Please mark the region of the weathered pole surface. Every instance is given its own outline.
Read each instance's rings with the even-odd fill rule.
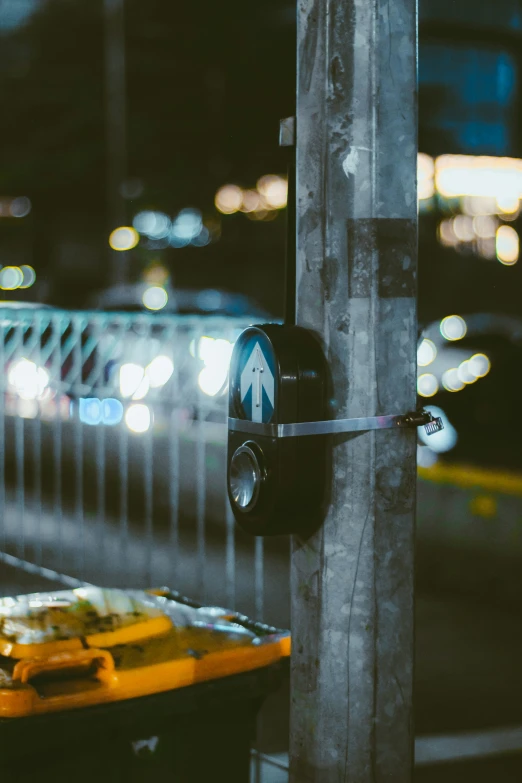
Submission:
[[[298,0],[297,173],[297,323],[314,331],[322,341],[331,371],[332,418],[406,413],[416,407],[417,102],[416,97],[417,18],[415,0]],[[416,467],[416,431],[382,430],[353,437],[337,436],[333,439],[329,506],[321,529],[307,540],[294,537],[292,548],[292,647],[290,777],[292,783],[407,783],[411,780],[413,749],[412,694],[414,619],[414,530]]]
[[[106,173],[107,214],[110,231],[125,224],[126,218],[125,202],[121,191],[127,172],[126,93],[125,33],[124,28],[124,0],[104,0],[105,62]],[[126,283],[127,251],[111,251],[111,284]]]

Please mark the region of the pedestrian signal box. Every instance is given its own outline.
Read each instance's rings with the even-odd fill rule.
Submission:
[[[310,436],[291,437],[287,427],[282,437],[282,425],[321,421],[325,416],[327,393],[326,363],[320,346],[315,337],[305,329],[295,326],[262,325],[249,327],[240,336],[235,344],[230,367],[228,452],[227,484],[229,497],[235,518],[242,528],[253,535],[272,535],[310,531],[320,524],[325,490],[326,468],[325,437]]]

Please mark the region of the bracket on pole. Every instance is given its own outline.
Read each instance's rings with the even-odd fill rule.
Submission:
[[[286,423],[277,424],[261,423],[229,417],[228,422],[228,430],[275,438],[301,437],[315,435],[325,435],[349,433],[361,433],[373,430],[424,426],[427,435],[431,435],[442,430],[444,426],[441,417],[435,418],[429,411],[421,410],[401,415],[387,415],[383,416],[308,422]]]

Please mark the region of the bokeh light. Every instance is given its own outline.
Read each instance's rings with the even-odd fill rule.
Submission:
[[[469,369],[472,374],[477,378],[482,378],[486,376],[490,371],[491,367],[491,363],[489,359],[484,353],[479,353],[472,356],[469,360]]]
[[[144,292],[142,298],[143,303],[146,308],[153,311],[158,311],[165,307],[168,301],[168,295],[165,289],[160,286],[149,286]]]
[[[519,237],[514,227],[503,225],[498,228],[496,235],[496,252],[498,260],[503,264],[508,266],[513,265],[518,261],[519,253]]]
[[[87,425],[94,426],[101,424],[111,426],[115,426],[121,422],[123,418],[123,406],[121,402],[114,398],[108,398],[101,400],[97,398],[79,398],[79,418],[81,422]]]
[[[36,280],[36,275],[35,271],[32,266],[27,265],[23,265],[19,268],[23,276],[23,281],[19,287],[23,289],[26,289],[32,286]]]
[[[199,235],[203,226],[201,213],[197,209],[188,208],[180,211],[171,226],[171,235],[177,239],[190,241]]]
[[[255,190],[249,189],[243,191],[242,196],[242,201],[240,211],[247,213],[253,212],[262,206],[261,195]]]
[[[143,434],[149,430],[152,422],[152,417],[150,409],[146,404],[134,404],[129,407],[125,413],[125,423],[130,431],[137,434]]]
[[[209,367],[204,367],[199,374],[198,379],[198,384],[201,390],[208,396],[215,396],[223,387],[226,380],[226,373],[224,373],[218,368],[214,366]]]
[[[229,366],[233,348],[233,344],[225,339],[216,339],[209,336],[204,336],[200,338],[198,346],[198,357],[204,362],[205,366],[201,371],[198,377],[198,384],[201,390],[208,396],[214,396],[226,388]]]
[[[439,194],[446,198],[465,197],[473,197],[492,198],[501,203],[511,203],[522,195],[522,160],[511,158],[505,158],[485,156],[453,155],[442,155],[435,160],[435,183]]]
[[[157,211],[146,210],[136,214],[133,221],[133,226],[136,231],[152,239],[163,239],[168,236],[171,228],[171,219],[164,213]]]
[[[79,401],[78,411],[79,419],[83,424],[90,426],[96,426],[102,422],[102,411],[101,400],[98,398],[80,398]]]
[[[417,161],[418,196],[418,200],[425,200],[433,197],[435,190],[434,177],[435,167],[433,158],[425,153],[419,153]]]
[[[519,211],[519,196],[517,193],[513,194],[506,193],[508,194],[502,194],[496,197],[496,205],[499,212],[508,215],[516,215]]]
[[[469,364],[469,360],[465,360],[459,365],[458,370],[458,376],[461,382],[467,385],[473,383],[477,380],[478,376],[474,375],[470,370]]]
[[[434,343],[430,340],[426,338],[422,340],[417,352],[417,362],[418,366],[425,367],[432,363],[435,359],[437,355],[437,349]]]
[[[132,227],[127,226],[117,227],[114,231],[112,231],[109,237],[109,244],[112,249],[116,251],[127,251],[133,248],[138,244],[140,236],[138,232]]]
[[[453,218],[453,230],[457,239],[463,242],[470,242],[474,240],[475,236],[473,225],[473,218],[466,215],[458,215]]]
[[[417,382],[417,390],[419,395],[423,397],[432,397],[439,391],[439,385],[437,379],[434,374],[429,373],[419,375]]]
[[[232,214],[240,210],[243,196],[241,188],[235,185],[228,184],[221,187],[217,192],[215,198],[215,206],[222,214]]]
[[[41,398],[48,386],[50,378],[46,369],[38,366],[33,362],[25,358],[21,358],[13,363],[9,369],[8,374],[8,383],[21,399],[26,400],[35,400]]]
[[[190,238],[186,237],[181,237],[173,233],[172,232],[169,236],[168,244],[173,248],[179,249],[188,246],[191,242]]]
[[[145,374],[145,369],[140,365],[132,363],[126,363],[121,366],[119,376],[119,383],[120,393],[123,398],[131,398],[135,400],[143,399],[149,391],[149,379]]]
[[[490,239],[495,238],[498,225],[498,220],[494,217],[490,215],[478,215],[473,218],[473,229],[475,234],[482,239]]]
[[[166,384],[172,375],[174,370],[174,365],[172,361],[169,357],[163,355],[159,355],[152,360],[146,368],[145,371],[151,388],[157,388]]]
[[[194,247],[203,247],[207,245],[211,242],[211,236],[209,231],[206,226],[202,226],[200,231],[198,235],[192,238],[191,243]]]
[[[24,280],[24,275],[20,268],[15,266],[5,266],[0,271],[0,288],[3,290],[15,290],[23,284]]]
[[[30,199],[24,196],[15,198],[11,203],[9,210],[12,217],[18,218],[22,218],[27,216],[30,212],[32,207]]]
[[[166,285],[170,277],[168,269],[159,262],[153,262],[144,270],[143,277],[146,282],[160,286]]]
[[[465,383],[460,379],[458,368],[454,367],[449,369],[443,373],[442,378],[442,384],[445,390],[452,392],[457,392],[465,388]]]
[[[121,402],[114,398],[107,398],[102,401],[102,420],[105,425],[114,426],[121,422],[123,418],[123,406]]]
[[[473,217],[478,216],[492,216],[498,214],[498,206],[495,198],[475,196],[465,196],[460,199],[461,206],[463,213]]]
[[[280,209],[285,207],[287,203],[288,193],[288,181],[276,175],[265,175],[258,180],[257,185],[257,189],[262,196],[268,207],[274,209]]]
[[[458,239],[455,233],[454,229],[453,220],[445,219],[439,224],[438,229],[438,237],[441,244],[448,247],[452,247],[458,244]]]
[[[441,333],[444,338],[449,341],[456,341],[461,339],[467,334],[467,326],[465,321],[461,316],[455,315],[451,315],[446,317],[441,321],[440,328]]]

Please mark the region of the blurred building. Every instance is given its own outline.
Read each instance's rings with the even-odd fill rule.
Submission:
[[[295,9],[272,0],[261,7],[232,0],[225,8],[203,0],[180,6],[164,0],[124,0],[124,18],[108,33],[108,3],[101,0],[1,0],[0,5],[0,89],[6,109],[0,125],[3,164],[0,173],[0,265],[31,265],[36,271],[36,283],[26,290],[6,291],[5,297],[41,300],[62,306],[81,307],[112,283],[111,266],[120,251],[125,283],[138,283],[160,266],[175,288],[223,288],[247,294],[275,316],[282,315],[285,205],[269,210],[257,184],[268,174],[285,178],[285,160],[277,146],[278,120],[294,111],[295,59]],[[429,167],[443,154],[521,158],[519,37],[522,29],[521,4],[514,0],[480,3],[422,0],[420,7],[420,68],[419,145],[430,185]],[[495,234],[501,223],[510,224],[499,236],[504,245],[518,242],[518,213],[494,213],[495,235],[461,240],[452,232],[455,224],[464,238],[471,231],[459,200],[438,196],[421,199],[420,315],[423,322],[464,310],[518,313],[519,264],[496,263]],[[107,55],[122,34],[123,48],[118,49],[125,96],[116,93],[118,108],[111,121],[121,125],[121,149],[107,144],[111,98]],[[155,229],[123,244],[111,252],[108,239],[119,226],[145,225],[142,215],[159,215]],[[117,192],[122,212],[118,221],[108,207],[107,172],[113,155],[119,158]],[[234,185],[246,200],[223,210],[216,208],[216,194],[226,185]],[[21,217],[11,216],[9,203],[26,198],[32,207]],[[198,234],[187,228],[190,213],[199,224]]]

